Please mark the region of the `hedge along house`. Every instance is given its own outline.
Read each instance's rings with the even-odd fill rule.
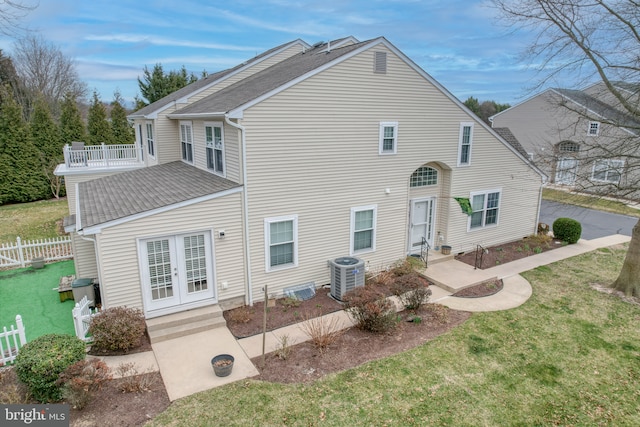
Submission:
[[[490,245],[510,241],[535,232],[544,175],[510,144],[470,112],[457,99],[383,37],[362,42],[351,37],[311,46],[299,41],[272,50],[270,56],[246,64],[231,77],[211,78],[209,86],[199,81],[190,93],[189,86],[131,115],[141,147],[149,160],[144,167],[82,182],[76,185],[70,228],[86,244],[76,256],[77,269],[99,276],[105,306],[125,305],[143,308],[147,319],[206,305],[232,306],[261,300],[264,285],[278,297],[286,288],[311,282],[320,287],[330,282],[329,260],[345,255],[361,258],[369,269],[379,270],[420,249],[424,239],[432,248],[447,243],[456,253],[474,249],[476,244]],[[469,199],[473,214],[464,214],[455,198]]]

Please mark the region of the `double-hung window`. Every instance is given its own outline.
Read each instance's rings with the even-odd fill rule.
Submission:
[[[471,153],[473,138],[473,132],[474,122],[465,122],[461,123],[460,122],[459,140],[458,159],[457,166],[469,166],[471,162]]]
[[[350,255],[366,252],[375,251],[377,206],[372,204],[371,206],[356,207],[351,209],[351,225],[350,248]]]
[[[297,264],[297,226],[298,222],[297,215],[281,217],[269,218],[264,220],[265,232],[265,246],[266,272],[289,267],[295,267]]]
[[[396,154],[397,150],[397,142],[398,126],[398,122],[380,122],[379,133],[379,154],[383,155],[392,154]]]
[[[146,130],[147,144],[148,152],[151,157],[155,157],[155,146],[154,142],[153,125],[152,123],[146,123]]]
[[[616,184],[620,182],[621,177],[624,166],[624,160],[599,159],[601,160],[595,160],[592,173],[592,180],[595,181],[606,182]]]
[[[470,193],[471,205],[473,212],[469,219],[469,230],[492,226],[496,226],[498,223],[499,209],[501,194],[501,190],[490,190],[490,191]]]
[[[592,122],[589,122],[588,132],[588,136],[597,136],[599,133],[600,127],[600,123],[591,121]]]
[[[189,163],[193,163],[193,143],[192,122],[182,121],[180,124],[180,132],[181,144],[182,160]]]
[[[224,149],[223,130],[222,123],[205,123],[206,156],[207,168],[217,174],[224,176],[225,171],[224,164]]]

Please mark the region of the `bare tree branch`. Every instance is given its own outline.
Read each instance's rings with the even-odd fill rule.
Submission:
[[[20,22],[28,13],[37,8],[38,4],[32,5],[26,5],[23,1],[9,0],[0,0],[0,34],[13,37],[23,29],[20,25]]]

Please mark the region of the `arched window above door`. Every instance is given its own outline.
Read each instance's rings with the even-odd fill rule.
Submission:
[[[563,141],[558,144],[558,151],[562,153],[575,153],[579,152],[580,148],[580,144],[570,141]]]
[[[410,181],[410,187],[418,187],[436,185],[438,184],[438,171],[432,167],[426,166],[422,166],[415,170],[411,176]]]

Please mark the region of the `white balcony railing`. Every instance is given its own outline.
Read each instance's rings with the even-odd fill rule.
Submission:
[[[64,154],[65,164],[67,168],[103,168],[141,165],[142,159],[139,147],[134,144],[122,144],[108,145],[104,144],[92,146],[84,146],[74,143],[71,147],[68,143],[64,147]]]

